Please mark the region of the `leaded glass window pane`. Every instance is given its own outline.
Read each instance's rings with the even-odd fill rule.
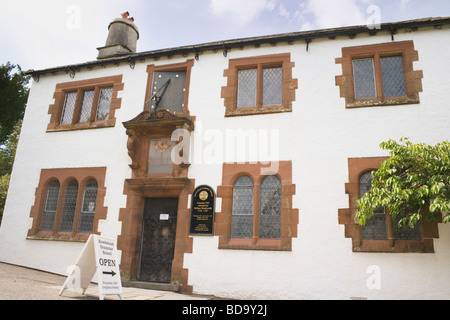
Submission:
[[[386,222],[386,216],[384,207],[374,209],[374,214],[371,218],[367,220],[366,224],[362,228],[362,239],[387,239]],[[359,182],[360,188],[360,196],[364,195],[367,192],[371,189],[372,177],[372,172],[368,172],[361,175]]]
[[[421,237],[419,224],[416,224],[414,228],[410,228],[409,226],[406,226],[400,229],[395,228],[394,231],[394,237],[395,239],[404,240],[421,240]],[[398,222],[399,222],[400,218],[398,218],[394,220],[394,226],[397,226]]]
[[[150,142],[149,154],[148,163],[148,172],[153,174],[154,173],[172,173],[173,169],[173,162],[171,156],[171,152],[176,143],[168,139],[152,139]]]
[[[372,186],[372,173],[370,172],[366,172],[360,176],[359,184],[360,188],[360,197],[362,197],[365,193],[369,192]]]
[[[99,99],[98,104],[96,116],[96,121],[98,121],[107,120],[109,117],[111,102],[112,97],[113,89],[112,87],[108,88],[104,88],[100,89]]]
[[[48,231],[52,231],[54,228],[54,223],[56,212],[60,185],[58,181],[52,181],[47,188],[47,189],[43,213],[40,226],[40,230]]]
[[[86,233],[92,232],[95,213],[97,194],[98,186],[96,180],[90,180],[86,185],[83,192],[83,198],[80,218],[78,230],[80,232],[88,232]]]
[[[62,211],[59,228],[59,231],[64,232],[71,232],[73,228],[73,224],[75,212],[77,196],[78,188],[78,184],[76,180],[71,180],[68,184],[65,189],[64,194],[63,206]]]
[[[94,90],[83,91],[83,98],[80,115],[79,122],[81,123],[85,123],[90,121],[90,119],[92,108],[94,97]]]
[[[77,92],[69,92],[71,93],[67,93],[66,92],[64,105],[63,109],[60,123],[63,124],[71,124],[73,120],[73,116],[76,102]]]
[[[390,57],[381,57],[380,60],[382,75],[383,89],[384,97],[389,97],[406,96],[406,87],[405,85],[404,74],[402,56],[392,56]]]
[[[376,97],[376,90],[374,68],[373,58],[369,58],[367,59],[355,59],[352,61],[353,67],[354,84],[355,94],[355,99],[361,99],[372,98]]]
[[[256,99],[257,77],[257,69],[250,69],[246,70],[238,70],[238,82],[237,103],[237,107],[243,107],[256,106]]]
[[[280,67],[278,68],[269,68],[263,69],[263,106],[280,105],[282,104],[282,68]]]
[[[277,176],[267,176],[262,182],[260,188],[260,227],[259,234],[260,238],[277,239],[281,238],[281,183]]]
[[[253,233],[253,183],[251,179],[247,176],[243,176],[238,179],[235,183],[233,187],[233,204],[232,215],[231,238],[251,238]]]
[[[378,240],[387,239],[386,222],[386,216],[383,207],[374,211],[374,215],[370,218],[362,228],[362,239],[373,239]]]

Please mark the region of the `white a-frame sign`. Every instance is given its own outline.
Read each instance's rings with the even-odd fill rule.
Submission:
[[[118,295],[122,300],[122,288],[116,244],[115,240],[94,235],[90,236],[59,293],[60,296],[66,289],[83,289],[82,294],[85,293],[96,271],[98,271],[98,279],[99,297],[102,301],[106,295]]]

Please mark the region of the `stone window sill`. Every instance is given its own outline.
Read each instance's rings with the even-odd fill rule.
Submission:
[[[225,114],[225,117],[233,117],[238,116],[253,115],[268,114],[277,113],[292,112],[292,106],[275,105],[275,106],[252,107],[244,107],[236,108],[231,110],[227,110]]]
[[[110,128],[115,126],[115,119],[109,119],[109,120],[93,122],[94,123],[82,123],[63,125],[56,125],[53,127],[49,127],[46,132],[60,132],[69,131],[86,130],[91,129]]]

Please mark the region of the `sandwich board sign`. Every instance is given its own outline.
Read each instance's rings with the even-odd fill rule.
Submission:
[[[116,244],[115,240],[91,234],[75,264],[71,269],[69,275],[59,293],[60,296],[66,289],[83,289],[82,294],[85,293],[95,273],[98,272],[98,279],[99,297],[102,301],[106,295],[118,295],[122,300],[122,288]]]

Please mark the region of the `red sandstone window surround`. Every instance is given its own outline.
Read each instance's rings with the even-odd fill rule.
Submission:
[[[297,79],[292,79],[292,70],[296,63],[291,62],[290,53],[285,54],[278,54],[245,58],[233,59],[229,60],[229,67],[224,72],[224,76],[227,77],[227,86],[222,87],[221,97],[224,98],[225,110],[225,117],[234,116],[249,115],[271,113],[288,112],[292,111],[292,103],[295,99],[295,91],[298,87]]]
[[[339,223],[345,226],[345,238],[352,238],[352,247],[354,252],[418,252],[427,253],[434,252],[433,239],[438,237],[438,228],[436,222],[430,222],[425,219],[421,219],[420,226],[415,230],[395,230],[394,221],[385,209],[376,210],[374,217],[368,221],[365,227],[361,227],[358,223],[355,217],[358,209],[356,202],[362,195],[367,190],[368,176],[372,171],[376,171],[386,158],[384,157],[375,157],[371,158],[348,158],[349,182],[345,184],[345,190],[349,197],[349,208],[345,209],[339,209],[338,217]]]
[[[49,107],[48,113],[52,116],[47,128],[47,132],[76,130],[111,127],[115,126],[115,110],[121,107],[121,100],[118,96],[118,92],[123,90],[122,75],[57,84],[54,95],[55,103]]]
[[[346,107],[356,107],[379,106],[420,103],[419,94],[422,90],[422,85],[421,81],[423,74],[421,70],[415,71],[413,67],[413,62],[418,60],[418,52],[414,49],[414,45],[413,41],[403,41],[401,42],[395,42],[342,48],[342,57],[336,59],[336,64],[342,64],[342,75],[336,77],[336,85],[340,87],[340,95],[346,100]]]
[[[42,170],[39,184],[36,190],[36,194],[35,203],[31,209],[30,215],[33,219],[32,227],[28,232],[28,239],[32,240],[37,239],[73,241],[86,241],[91,233],[98,234],[98,220],[106,218],[106,214],[107,208],[103,204],[106,189],[104,185],[106,168],[75,168],[73,169],[46,169]]]
[[[292,161],[279,161],[278,166],[278,171],[268,175],[262,174],[262,168],[267,167],[260,163],[252,164],[248,163],[242,164],[223,164],[223,172],[222,185],[217,188],[217,197],[223,198],[221,212],[216,214],[215,232],[219,237],[219,249],[228,249],[267,250],[291,251],[292,239],[297,236],[298,210],[292,207],[292,198],[295,193],[295,187],[292,183]],[[272,198],[269,202],[268,193]]]

